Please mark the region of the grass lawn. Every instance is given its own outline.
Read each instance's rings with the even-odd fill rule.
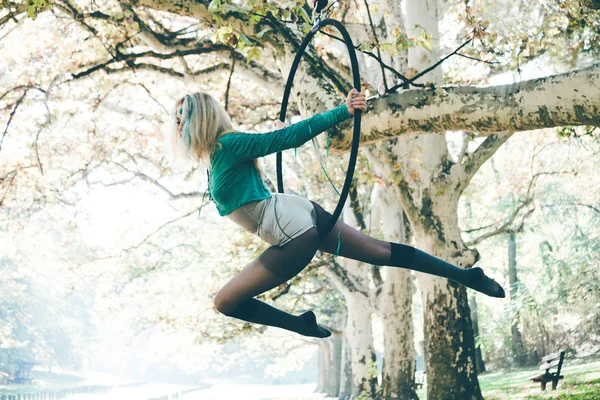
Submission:
[[[558,384],[557,390],[551,390],[551,383],[548,383],[545,393],[541,391],[540,383],[534,383],[528,379],[544,372],[534,367],[510,370],[497,371],[481,374],[479,381],[485,400],[536,400],[549,399],[572,400],[600,400],[600,360],[571,360],[566,357],[561,373],[564,377]],[[420,399],[426,399],[426,388],[416,391]]]

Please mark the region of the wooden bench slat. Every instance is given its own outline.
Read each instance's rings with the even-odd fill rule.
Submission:
[[[554,367],[558,367],[558,365],[563,361],[559,358],[550,362],[546,362],[541,364],[539,369],[542,370],[546,370]]]
[[[543,363],[550,360],[556,359],[561,357],[561,353],[564,353],[564,350],[559,350],[558,352],[550,354],[542,358],[541,362]]]
[[[550,382],[550,381],[563,379],[565,377],[562,375],[557,376],[555,375],[540,375],[529,379],[534,382]]]

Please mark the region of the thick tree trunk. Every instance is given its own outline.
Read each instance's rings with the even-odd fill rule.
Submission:
[[[409,154],[412,158],[404,161],[403,176],[414,191],[407,191],[406,182],[398,182],[403,204],[413,228],[418,248],[461,267],[470,267],[476,260],[476,252],[470,251],[464,245],[458,227],[457,207],[461,184],[462,174],[453,175],[444,134],[418,135],[408,148],[398,149],[399,154]],[[428,399],[482,399],[475,366],[473,330],[465,287],[428,274],[418,274],[423,297],[424,311],[424,328]],[[406,5],[406,27],[420,26],[432,36],[434,44],[439,36],[437,26],[437,2],[433,0],[407,0]],[[419,48],[409,48],[408,67],[417,71],[425,69],[439,59],[439,48],[435,44],[431,53]],[[435,70],[426,80],[438,85],[443,82],[442,70]],[[408,34],[419,34],[409,30]]]
[[[580,125],[600,126],[600,63],[583,69],[506,85],[483,87],[441,87],[441,81],[437,89],[413,89],[401,91],[370,101],[369,107],[362,120],[361,145],[374,143],[386,138],[414,133],[456,131],[474,131],[480,134],[490,134],[540,129],[559,126]],[[332,154],[337,155],[350,149],[352,138],[351,123],[338,135],[332,135],[330,147]],[[431,71],[426,77],[426,81],[435,82]]]
[[[508,237],[508,268],[509,282],[510,304],[512,310],[517,310],[516,299],[518,287],[518,282],[516,260],[516,244],[515,233],[510,233]],[[513,319],[513,322],[511,326],[511,346],[515,364],[519,366],[525,366],[527,363],[527,355],[518,326],[519,326],[519,314],[517,313]]]
[[[426,274],[418,274],[425,308],[424,317],[425,355],[427,377],[428,399],[483,399],[476,376],[474,337],[465,287],[453,283],[446,279],[434,277]],[[450,229],[442,229],[437,233],[449,241],[432,240],[432,233],[425,233],[421,227],[415,227],[415,234],[421,249],[447,261],[464,266],[459,257],[452,257],[457,250],[453,244],[460,243],[460,237],[453,237]],[[459,229],[453,229],[457,234]]]

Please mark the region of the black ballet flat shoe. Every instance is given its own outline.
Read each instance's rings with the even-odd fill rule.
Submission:
[[[327,329],[317,324],[315,313],[310,310],[299,315],[298,317],[302,319],[306,322],[307,330],[306,332],[301,332],[302,335],[321,338],[325,338],[331,336],[331,332]]]
[[[468,281],[462,284],[472,289],[485,294],[492,297],[505,298],[505,292],[501,285],[491,278],[485,275],[484,271],[480,267],[475,267],[468,270]]]

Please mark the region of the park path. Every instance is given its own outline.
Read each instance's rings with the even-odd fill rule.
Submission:
[[[206,389],[193,392],[181,397],[182,400],[212,400],[233,399],[256,400],[317,400],[334,399],[325,397],[325,395],[314,393],[316,386],[315,384],[287,385],[271,385],[249,384],[233,384],[229,382],[217,383]]]

